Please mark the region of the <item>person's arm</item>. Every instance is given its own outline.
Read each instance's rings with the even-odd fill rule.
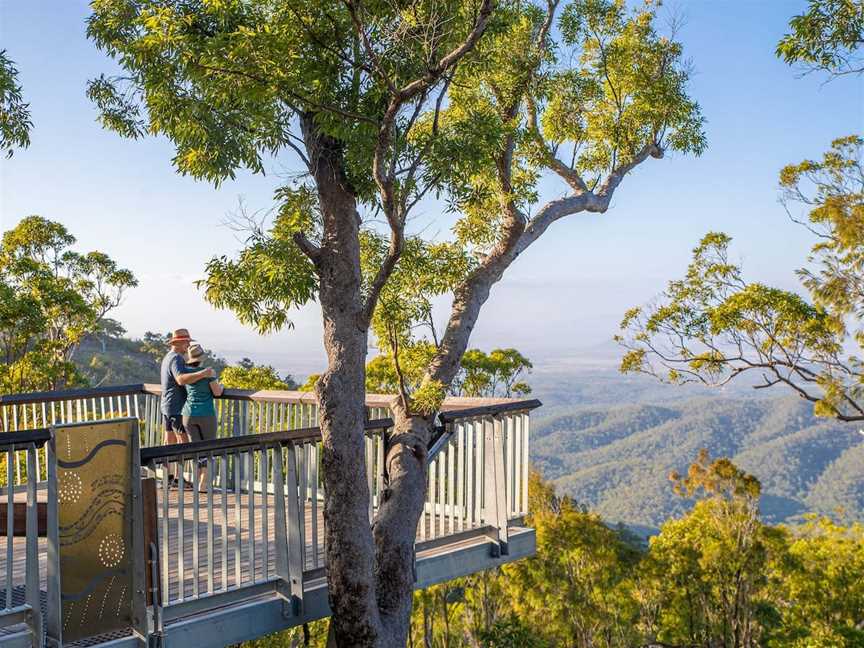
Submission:
[[[221,396],[224,390],[224,385],[217,380],[212,380],[209,384],[210,389],[213,395],[217,397]]]
[[[177,365],[172,365],[172,373],[177,383],[182,386],[197,382],[200,380],[212,377],[216,374],[210,367],[194,372],[184,372],[178,363]]]

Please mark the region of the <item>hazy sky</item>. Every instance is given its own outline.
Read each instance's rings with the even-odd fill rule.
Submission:
[[[607,347],[625,308],[650,300],[668,279],[681,276],[693,246],[705,232],[717,228],[733,235],[733,256],[743,262],[750,278],[791,288],[796,285],[793,270],[802,263],[811,240],[803,229],[790,223],[777,200],[777,173],[784,164],[820,155],[834,137],[864,130],[864,92],[861,79],[846,78],[825,84],[823,76],[801,78],[772,54],[789,18],[806,4],[798,0],[733,1],[665,2],[687,19],[680,37],[695,69],[691,90],[707,117],[708,151],[700,158],[674,156],[648,162],[624,180],[607,215],[579,215],[558,223],[514,265],[484,310],[472,342],[479,347],[516,346],[532,357],[540,370],[560,358],[584,359]],[[114,314],[133,335],[187,325],[202,342],[234,360],[244,354],[300,375],[323,368],[319,310],[314,304],[295,316],[295,329],[264,338],[237,323],[232,314],[211,309],[192,285],[210,256],[235,252],[240,246],[235,233],[222,224],[242,199],[250,209],[267,209],[279,176],[296,168],[296,160],[288,155],[268,164],[266,177],[242,173],[219,189],[176,174],[171,166],[172,148],[165,139],[129,141],[101,129],[84,92],[86,80],[115,68],[85,37],[86,1],[0,0],[0,45],[17,64],[34,122],[31,147],[0,163],[0,222],[5,231],[26,215],[37,214],[64,223],[78,239],[81,249],[101,249],[135,272],[141,283]],[[433,232],[446,233],[451,219],[440,217],[438,204],[426,204],[419,219]],[[552,182],[544,183],[545,195],[552,197],[564,189]]]

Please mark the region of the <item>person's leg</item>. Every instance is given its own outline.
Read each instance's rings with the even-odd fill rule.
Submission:
[[[183,425],[190,442],[198,442],[204,440],[201,424],[201,417],[191,416],[183,416]],[[199,491],[207,490],[204,487],[205,474],[204,465],[205,460],[199,460],[197,463],[198,470],[197,477],[197,487]]]
[[[172,417],[162,414],[163,426],[163,444],[166,445],[177,443],[176,434],[173,427]]]
[[[179,442],[176,427],[176,417],[165,415],[163,415],[164,445],[171,445]],[[173,462],[168,466],[169,474],[169,480],[176,482],[179,469],[177,462]]]
[[[216,440],[217,436],[218,426],[217,418],[214,416],[206,416],[204,417],[196,417],[198,427],[202,440]],[[199,468],[199,490],[206,491],[206,473],[203,468]]]
[[[176,415],[171,417],[176,440],[176,443],[189,443],[189,436],[186,428],[184,424],[184,417],[180,415]],[[184,463],[179,461],[174,464],[177,469],[177,477],[178,481],[182,477],[187,485],[191,486],[192,485],[181,476],[185,473],[184,467]]]

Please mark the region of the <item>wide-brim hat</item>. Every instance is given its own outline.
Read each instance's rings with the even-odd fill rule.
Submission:
[[[186,360],[188,362],[197,362],[202,360],[205,356],[205,351],[201,345],[196,343],[197,344],[191,344],[188,350],[187,349]]]
[[[172,344],[178,342],[191,342],[192,339],[189,333],[188,329],[182,328],[173,331],[169,340],[168,339],[168,344]]]

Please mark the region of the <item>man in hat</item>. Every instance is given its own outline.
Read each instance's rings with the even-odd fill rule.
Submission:
[[[212,368],[206,368],[199,371],[189,372],[186,366],[184,355],[192,342],[188,329],[182,328],[173,331],[168,343],[171,349],[163,359],[161,365],[161,408],[166,444],[189,442],[182,420],[182,412],[187,396],[185,385],[213,377],[215,374]],[[179,469],[175,462],[172,470],[171,482],[177,482]]]

